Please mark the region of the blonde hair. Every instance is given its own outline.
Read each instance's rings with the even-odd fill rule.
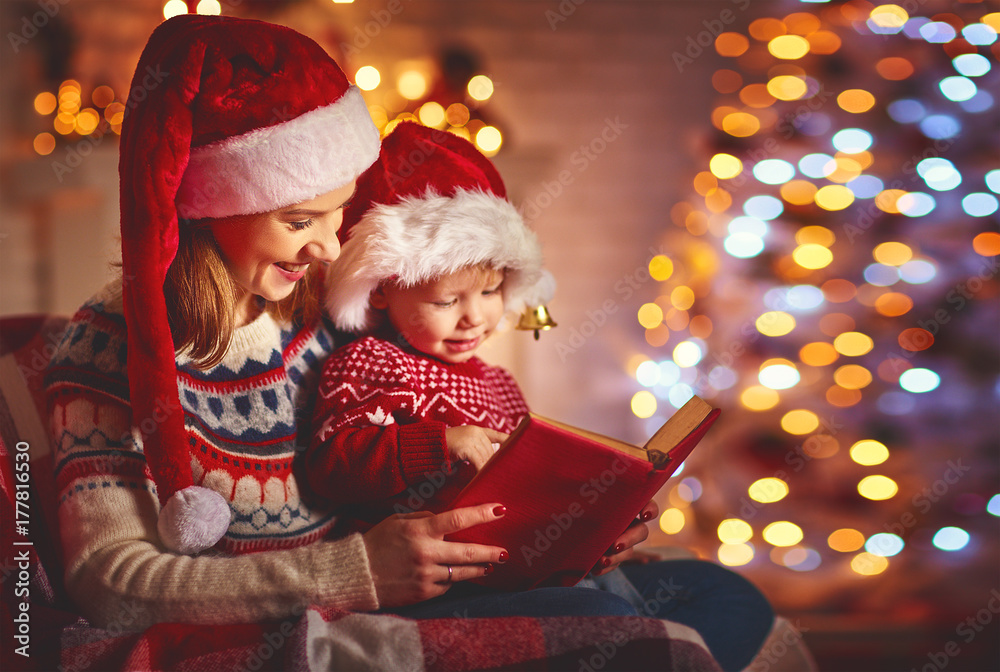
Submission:
[[[180,222],[178,250],[174,260],[168,269],[164,285],[167,315],[176,353],[185,351],[196,367],[205,370],[219,364],[227,351],[236,328],[236,308],[239,289],[228,270],[208,224],[209,219],[198,222]],[[265,302],[264,310],[280,322],[311,322],[320,316],[319,292],[323,282],[322,269],[314,264],[288,297],[277,302]]]

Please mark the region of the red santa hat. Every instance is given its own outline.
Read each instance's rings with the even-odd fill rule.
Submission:
[[[133,423],[142,433],[143,451],[162,506],[159,529],[163,542],[172,550],[189,554],[211,546],[225,533],[229,522],[228,503],[214,492],[193,486],[191,459],[179,399],[174,347],[168,323],[163,284],[178,247],[178,218],[199,219],[266,212],[310,199],[347,184],[372,164],[378,154],[379,138],[360,93],[320,45],[293,30],[261,22],[230,17],[182,15],[163,22],[152,34],[138,63],[130,91],[120,145],[120,190],[124,311],[128,329],[128,370]]]
[[[358,181],[358,191],[344,215],[341,256],[329,267],[326,307],[333,321],[342,330],[357,332],[372,328],[377,319],[369,297],[381,282],[391,278],[406,287],[472,266],[485,265],[506,270],[503,291],[505,310],[514,311],[544,303],[551,297],[555,282],[543,268],[541,246],[514,206],[507,200],[505,187],[496,168],[472,143],[454,134],[403,121],[384,139],[379,159]]]

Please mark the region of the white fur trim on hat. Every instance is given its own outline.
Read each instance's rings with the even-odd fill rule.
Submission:
[[[542,253],[537,237],[524,223],[519,213],[507,200],[483,191],[458,191],[452,196],[442,196],[430,189],[422,198],[408,197],[393,205],[376,205],[353,227],[338,259],[330,265],[326,306],[333,321],[341,330],[359,332],[374,326],[375,319],[368,300],[381,281],[391,278],[403,286],[410,286],[474,265],[485,265],[506,270],[503,288],[505,310],[521,310],[524,304],[524,298],[542,278]]]
[[[178,214],[185,219],[215,218],[266,212],[311,199],[345,185],[369,167],[379,155],[379,136],[359,90],[353,85],[333,104],[320,107],[277,125],[262,128],[193,150],[176,197]]]

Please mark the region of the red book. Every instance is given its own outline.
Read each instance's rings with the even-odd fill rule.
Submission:
[[[448,509],[494,502],[507,506],[504,518],[449,535],[448,540],[495,545],[506,547],[511,559],[477,582],[513,591],[546,586],[572,586],[585,576],[628,527],[699,442],[721,412],[694,396],[655,433],[642,448],[531,414],[519,426],[467,486],[447,505]]]

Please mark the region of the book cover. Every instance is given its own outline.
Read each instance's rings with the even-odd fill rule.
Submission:
[[[515,591],[544,586],[572,586],[585,576],[692,451],[721,412],[695,396],[672,416],[642,448],[531,414],[527,416],[486,465],[448,505],[448,509],[493,502],[504,504],[508,511],[502,519],[449,535],[448,540],[503,546],[511,558],[479,583]]]

